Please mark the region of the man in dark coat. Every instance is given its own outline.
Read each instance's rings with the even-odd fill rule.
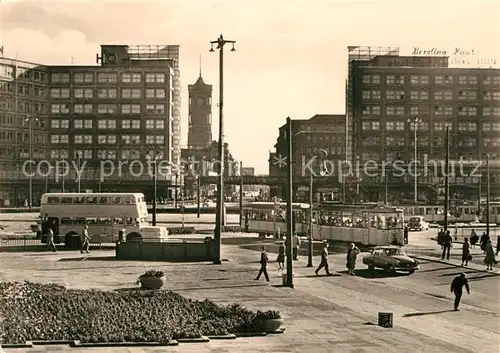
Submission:
[[[446,255],[448,261],[450,258],[450,252],[453,240],[452,238],[449,230],[447,230],[443,238],[443,249],[442,258],[444,261]]]
[[[452,291],[455,295],[454,308],[455,311],[459,311],[458,307],[459,307],[460,302],[463,292],[464,285],[466,289],[468,294],[470,294],[470,290],[467,278],[466,278],[464,273],[461,273],[461,274],[453,279],[451,286],[451,293]]]
[[[269,277],[267,272],[267,268],[268,258],[264,245],[262,248],[261,254],[260,261],[261,266],[257,278],[256,276],[255,280],[259,280],[261,275],[264,274],[265,277],[267,282],[269,282]]]
[[[408,226],[405,226],[404,229],[404,243],[407,244],[408,244],[408,238],[409,230]]]

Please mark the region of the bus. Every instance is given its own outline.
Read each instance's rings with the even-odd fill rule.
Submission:
[[[253,202],[243,205],[242,209],[243,215],[240,226],[245,232],[258,233],[260,238],[273,235],[277,238],[286,235],[287,230],[286,215],[286,210],[287,204],[282,202]],[[295,232],[300,236],[306,235],[308,231],[307,214],[307,210],[309,210],[309,204],[301,203],[292,203],[292,210],[295,221]]]
[[[312,233],[313,239],[323,241],[328,240],[361,244],[367,246],[376,246],[392,244],[397,245],[404,245],[404,214],[403,210],[395,207],[388,206],[384,206],[374,203],[365,203],[356,205],[336,204],[322,204],[315,207],[313,211],[313,216],[314,222],[312,228]]]
[[[166,240],[169,231],[164,227],[154,227],[148,224],[148,211],[144,195],[140,193],[46,193],[41,196],[40,222],[41,226],[41,242],[46,244],[46,235],[49,228],[53,230],[55,243],[63,243],[69,248],[79,248],[81,244],[80,237],[86,224],[93,243],[115,243],[119,238],[119,232],[123,230],[126,241],[147,241],[162,242]]]

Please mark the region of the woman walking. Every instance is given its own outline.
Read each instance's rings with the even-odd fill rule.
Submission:
[[[356,244],[351,243],[350,246],[349,250],[348,250],[346,259],[347,261],[346,265],[348,270],[349,275],[355,275],[354,269],[355,269],[356,262],[357,256],[360,252],[360,250],[354,245]]]
[[[285,247],[284,242],[281,242],[278,251],[278,256],[276,261],[278,264],[278,270],[284,270],[285,254]]]
[[[462,262],[461,266],[467,266],[470,256],[470,244],[468,238],[464,238],[464,242],[462,248]]]
[[[485,249],[484,250],[486,255],[484,261],[487,266],[487,269],[485,270],[493,270],[493,268],[492,267],[495,262],[495,257],[494,250],[490,239],[489,241],[489,238],[485,245]]]

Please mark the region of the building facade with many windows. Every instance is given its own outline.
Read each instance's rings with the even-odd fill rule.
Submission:
[[[61,161],[78,161],[79,166],[84,166],[80,180],[82,189],[107,189],[131,187],[137,189],[136,180],[149,181],[150,172],[144,170],[145,160],[153,158],[178,164],[180,156],[180,99],[179,46],[132,46],[103,45],[99,56],[100,66],[41,66],[2,58],[0,69],[2,104],[0,108],[0,159],[6,179],[16,176],[19,182],[4,186],[4,199],[15,199],[26,198],[22,166],[28,158],[37,162],[46,159],[45,167]],[[63,191],[75,190],[75,168],[71,168],[64,184],[50,176],[45,178],[46,187],[38,175],[33,176],[35,199],[47,189]],[[147,185],[144,193],[150,193]],[[21,188],[17,196],[15,188]],[[101,178],[104,173],[107,179]]]
[[[445,138],[447,126],[450,132],[450,160],[478,161],[484,160],[487,153],[494,166],[500,158],[500,69],[462,68],[449,68],[447,57],[422,57],[391,55],[381,55],[359,60],[352,60],[349,81],[351,85],[352,142],[353,158],[363,163],[370,161],[391,163],[395,160],[407,165],[414,160],[415,142],[417,146],[417,159],[421,164],[425,161],[444,161],[446,152]],[[479,177],[462,175],[450,179],[451,184],[479,184]],[[429,170],[426,175],[419,177],[421,183],[442,184],[443,177]],[[414,179],[406,174],[402,181],[407,183]],[[492,180],[498,180],[498,167],[493,173]]]

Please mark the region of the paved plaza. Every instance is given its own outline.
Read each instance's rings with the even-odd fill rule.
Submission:
[[[12,281],[27,280],[46,283],[62,283],[71,288],[97,288],[110,290],[133,287],[138,275],[151,268],[165,271],[167,279],[166,288],[195,299],[210,299],[223,304],[235,302],[241,303],[252,309],[277,309],[282,313],[286,329],[284,334],[224,341],[183,344],[176,347],[141,348],[97,348],[81,350],[62,346],[49,346],[26,349],[5,349],[6,352],[204,352],[386,352],[498,352],[500,332],[499,284],[498,269],[487,273],[479,263],[462,269],[454,257],[449,261],[439,262],[432,254],[424,255],[425,251],[439,251],[427,232],[411,233],[413,244],[409,251],[421,252],[421,270],[410,276],[402,274],[393,276],[381,271],[370,273],[361,263],[362,253],[359,258],[357,276],[350,276],[345,273],[345,255],[330,255],[331,266],[337,271],[333,277],[314,276],[314,269],[306,268],[307,258],[302,255],[294,264],[294,289],[281,287],[281,272],[277,271],[275,262],[269,263],[271,282],[253,280],[259,267],[258,261],[259,253],[247,248],[258,248],[260,242],[255,235],[226,235],[239,241],[227,241],[235,245],[223,244],[223,257],[229,260],[220,265],[201,263],[179,264],[152,262],[129,262],[113,260],[114,251],[93,251],[87,256],[74,252],[43,253],[33,252],[0,254],[0,281]],[[449,289],[452,278],[463,270],[469,277],[472,295],[465,295],[459,312],[453,312],[453,299]],[[376,325],[378,312],[393,312],[395,328],[387,329]],[[319,258],[315,256],[313,265],[317,266]],[[268,239],[270,249],[276,246]],[[274,260],[274,254],[270,254],[270,259]]]

